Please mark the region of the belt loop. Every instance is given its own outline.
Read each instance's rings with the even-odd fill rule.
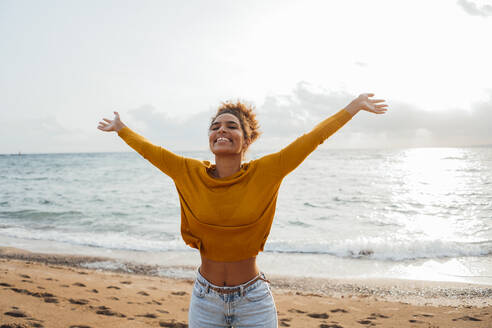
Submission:
[[[268,279],[267,280],[265,275],[262,271],[261,274],[262,278],[261,276],[260,279],[264,280],[264,281],[269,283],[270,285],[271,283]]]
[[[207,289],[206,293],[208,294],[210,290],[210,286],[211,285],[207,284]]]
[[[244,295],[244,288],[241,284],[240,289],[240,296],[243,297]]]

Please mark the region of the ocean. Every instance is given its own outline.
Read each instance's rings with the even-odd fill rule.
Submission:
[[[333,150],[320,147],[295,170],[285,178],[280,189],[276,214],[265,250],[258,257],[258,265],[265,273],[290,276],[337,278],[391,278],[492,284],[492,148],[419,148],[376,150]],[[162,275],[188,277],[200,262],[199,252],[185,245],[180,236],[180,216],[179,199],[173,181],[135,152],[119,153],[83,153],[0,155],[0,246],[16,247],[38,252],[107,256],[115,261],[87,264],[99,268],[123,266],[128,262],[158,265]],[[213,160],[210,152],[177,152],[182,155],[204,160]],[[248,154],[249,160],[261,157],[267,153],[256,152]]]

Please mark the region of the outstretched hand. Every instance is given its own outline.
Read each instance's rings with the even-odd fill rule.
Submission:
[[[361,94],[348,105],[345,109],[354,116],[358,111],[363,110],[373,113],[378,114],[384,114],[387,110],[388,104],[380,104],[386,100],[382,99],[370,99],[370,97],[374,97],[374,93],[365,93]]]
[[[118,112],[114,111],[115,116],[114,120],[110,120],[106,118],[102,118],[105,122],[100,121],[99,124],[97,128],[103,131],[109,132],[114,131],[118,132],[121,128],[125,127],[125,126],[121,121]]]

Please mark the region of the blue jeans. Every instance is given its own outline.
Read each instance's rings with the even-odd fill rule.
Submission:
[[[251,285],[244,288],[249,282],[240,285],[224,287],[214,285],[207,281],[197,269],[197,277],[194,284],[189,309],[189,328],[205,328],[228,327],[240,328],[245,327],[277,328],[277,312],[275,304],[270,288],[269,283],[263,280],[259,279]],[[239,291],[226,294],[220,293],[212,289],[208,288],[210,286],[224,290],[240,287]],[[260,276],[266,279],[261,271]]]

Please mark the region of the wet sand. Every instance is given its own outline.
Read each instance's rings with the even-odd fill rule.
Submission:
[[[102,258],[31,253],[26,251],[10,248],[0,248],[0,328],[15,327],[187,327],[188,308],[193,279],[175,279],[156,276],[156,267],[126,264],[125,270],[116,268],[112,271],[88,269],[83,264],[107,260]],[[492,286],[468,284],[397,280],[351,280],[303,279],[275,276],[268,276],[277,307],[280,327],[446,327],[492,327]]]

